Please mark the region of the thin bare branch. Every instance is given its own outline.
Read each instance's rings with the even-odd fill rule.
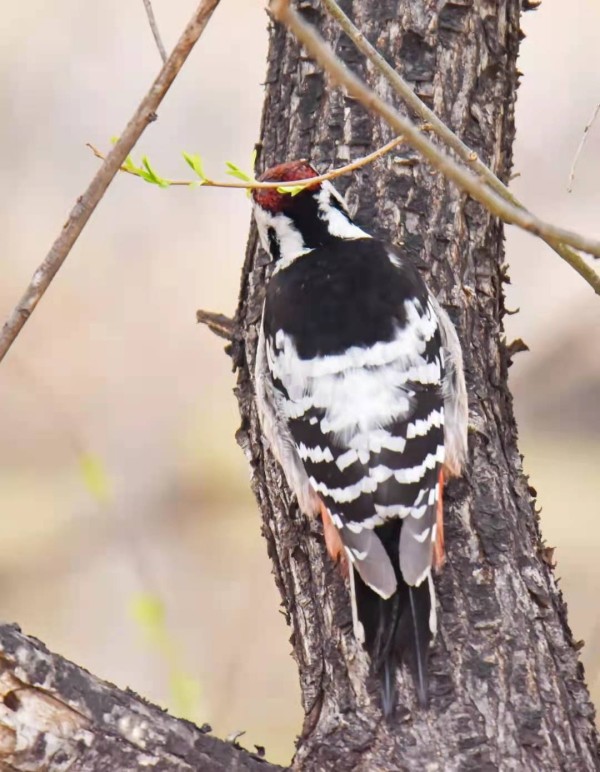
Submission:
[[[567,189],[570,194],[572,192],[576,169],[577,164],[586,142],[591,128],[600,112],[600,101],[596,106],[589,121],[584,129],[583,134],[573,160],[570,172],[568,185]]]
[[[153,36],[160,55],[164,65],[167,60],[167,53],[161,38],[152,6],[151,0],[143,0],[143,2]]]
[[[467,166],[471,168],[497,193],[516,207],[526,211],[523,205],[491,170],[481,160],[475,151],[469,147],[416,95],[411,87],[402,77],[370,43],[363,34],[343,12],[336,0],[322,0],[325,7],[355,45],[384,76],[392,86],[396,92],[419,117],[430,124],[431,128],[457,155]],[[562,242],[542,236],[543,240],[563,259],[575,269],[598,292],[597,274],[585,261],[581,255]],[[586,129],[573,164],[572,175],[587,134],[600,108],[600,103]]]
[[[196,311],[196,318],[198,323],[204,324],[216,335],[229,341],[233,341],[235,338],[239,337],[235,322],[234,320],[222,314],[203,310]]]
[[[112,180],[148,124],[156,119],[156,111],[192,49],[204,30],[219,0],[201,0],[191,19],[170,56],[124,130],[119,140],[112,149],[82,196],[79,197],[60,233],[42,263],[35,272],[27,289],[3,327],[0,336],[0,361],[2,360],[45,292],[66,258]]]
[[[276,182],[262,182],[255,180],[244,182],[217,181],[204,178],[200,187],[209,187],[243,189],[249,190],[256,189],[274,189],[297,188],[317,184],[325,181],[332,180],[361,168],[373,162],[386,154],[403,142],[403,137],[400,136],[392,140],[368,155],[355,160],[348,164],[318,176],[288,183]],[[179,180],[163,179],[168,186],[191,186],[198,185],[199,180]],[[104,160],[105,156],[94,146],[90,143],[85,143],[97,157]],[[120,171],[139,177],[140,175],[126,166],[121,166]]]
[[[492,190],[471,172],[460,166],[445,153],[441,151],[419,131],[415,124],[382,100],[346,67],[335,55],[332,50],[318,34],[311,25],[307,24],[291,6],[288,0],[271,0],[270,9],[276,19],[285,24],[336,83],[346,88],[349,94],[360,102],[369,110],[381,116],[395,131],[404,135],[405,140],[423,155],[432,166],[482,204],[493,214],[504,220],[538,236],[573,246],[596,256],[600,256],[600,242],[542,221],[527,211],[514,206]],[[600,276],[582,260],[573,266],[600,295]]]

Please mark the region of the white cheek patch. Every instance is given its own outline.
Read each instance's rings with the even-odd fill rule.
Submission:
[[[335,198],[346,209],[345,203],[342,198],[327,180],[322,185],[317,197],[319,205],[319,215],[321,219],[327,223],[328,231],[335,237],[352,240],[362,238],[371,238],[370,234],[367,233],[350,221],[349,216],[331,204],[331,198]]]
[[[286,267],[298,257],[311,251],[304,243],[301,233],[294,225],[291,219],[282,213],[273,214],[254,204],[254,214],[261,243],[265,251],[271,254],[271,246],[269,242],[269,229],[273,229],[280,249],[280,258],[277,263],[276,271]]]

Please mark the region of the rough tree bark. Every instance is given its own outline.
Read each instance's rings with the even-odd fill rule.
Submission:
[[[295,761],[296,768],[320,770],[596,770],[598,754],[594,715],[562,601],[541,537],[531,489],[523,473],[507,377],[510,355],[502,340],[504,263],[503,232],[500,223],[406,150],[397,154],[413,163],[399,164],[389,157],[345,180],[347,196],[360,224],[391,237],[416,261],[456,323],[463,342],[470,399],[470,461],[465,479],[451,484],[447,494],[447,565],[437,581],[442,626],[430,658],[432,700],[429,711],[418,710],[410,679],[403,676],[400,708],[393,723],[384,724],[378,705],[377,686],[366,675],[366,660],[352,639],[347,591],[324,551],[319,525],[301,517],[277,466],[262,444],[253,400],[252,371],[267,266],[251,230],[236,321],[243,339],[233,346],[242,423],[238,438],[253,467],[253,486],[263,514],[263,530],[292,636],[306,717]],[[428,0],[356,0],[343,4],[357,25],[458,134],[507,182],[511,166],[521,9],[519,0],[456,0],[447,3]],[[286,159],[307,157],[321,170],[364,154],[391,138],[390,131],[331,86],[279,25],[271,28],[260,164],[263,168]],[[357,56],[351,44],[321,12],[316,0],[303,0],[298,6],[333,45],[338,55],[392,101],[391,88]]]

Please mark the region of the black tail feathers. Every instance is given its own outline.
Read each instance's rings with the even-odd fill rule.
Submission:
[[[427,659],[429,645],[432,635],[430,628],[431,597],[428,582],[424,580],[419,587],[408,587],[408,605],[398,623],[396,643],[397,651],[405,652],[405,657],[413,674],[420,706],[424,708],[428,707],[428,692]]]
[[[357,612],[365,632],[365,645],[371,658],[373,672],[380,676],[382,692],[382,708],[386,719],[393,714],[396,701],[396,671],[402,662],[408,665],[413,676],[420,706],[426,708],[428,704],[427,653],[432,634],[430,628],[431,599],[427,579],[417,587],[409,587],[399,574],[397,591],[387,600],[380,597],[355,574],[355,585]]]

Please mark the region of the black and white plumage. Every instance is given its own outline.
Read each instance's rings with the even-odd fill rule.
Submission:
[[[398,252],[352,223],[343,200],[328,181],[308,187],[294,196],[272,189],[253,190],[254,210],[261,242],[276,263],[266,291],[255,370],[257,402],[263,432],[305,514],[322,513],[329,552],[335,557],[340,550],[350,566],[348,574],[356,637],[364,643],[383,682],[383,707],[387,715],[393,710],[395,666],[405,658],[414,673],[420,704],[427,704],[426,653],[436,626],[432,570],[436,542],[439,561],[443,471],[458,475],[466,457],[467,402],[460,345],[452,323],[427,288],[414,266]],[[263,174],[261,180],[290,181],[315,177],[317,171],[302,161],[276,165]]]

